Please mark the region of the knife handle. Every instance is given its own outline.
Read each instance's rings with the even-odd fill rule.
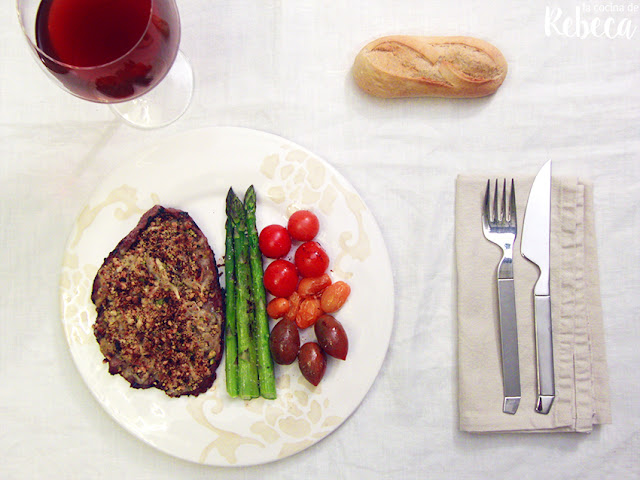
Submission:
[[[537,371],[538,389],[538,400],[536,404],[536,411],[539,413],[547,414],[551,407],[555,394],[554,366],[551,315],[551,304],[549,296],[535,295],[534,300],[536,343]]]
[[[506,413],[515,414],[519,404],[521,396],[517,327],[517,322],[515,300],[514,279],[498,279],[498,289],[501,347],[504,401],[503,410]]]

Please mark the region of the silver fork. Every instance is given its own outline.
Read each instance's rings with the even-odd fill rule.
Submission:
[[[517,233],[517,219],[514,182],[512,178],[509,199],[509,204],[507,210],[506,178],[503,182],[501,200],[499,201],[498,181],[496,178],[493,202],[491,202],[491,180],[487,181],[482,218],[484,235],[487,239],[500,247],[503,254],[497,269],[497,277],[502,371],[503,383],[503,413],[515,414],[518,408],[521,397],[518,348],[517,325],[513,271],[513,246]]]

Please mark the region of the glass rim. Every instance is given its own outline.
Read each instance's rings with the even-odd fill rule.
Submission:
[[[150,0],[149,14],[146,26],[140,37],[130,49],[117,58],[106,63],[90,66],[79,66],[66,63],[57,59],[46,53],[37,45],[37,41],[32,40],[32,36],[27,31],[24,19],[21,13],[20,5],[24,0],[16,0],[16,9],[21,29],[28,42],[31,47],[37,54],[40,58],[44,57],[48,61],[52,62],[69,70],[79,71],[90,71],[97,70],[108,67],[120,62],[136,50],[146,35],[152,22],[153,12],[153,8],[156,0]],[[44,1],[53,1],[51,0],[40,0],[37,7]],[[37,11],[36,18],[37,20]]]

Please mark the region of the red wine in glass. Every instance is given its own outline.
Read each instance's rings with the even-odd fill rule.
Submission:
[[[65,88],[75,95],[95,102],[112,103],[131,100],[147,92],[162,80],[173,63],[178,51],[180,35],[180,23],[174,0],[41,0],[36,16],[35,29],[38,55],[46,68]]]

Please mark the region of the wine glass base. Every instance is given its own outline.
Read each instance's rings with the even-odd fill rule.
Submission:
[[[191,101],[194,87],[194,80],[192,68],[187,58],[182,52],[178,51],[175,61],[168,73],[160,83],[150,91],[140,97],[130,101],[110,105],[111,110],[126,123],[134,127],[145,129],[159,128],[171,124],[185,113]]]

